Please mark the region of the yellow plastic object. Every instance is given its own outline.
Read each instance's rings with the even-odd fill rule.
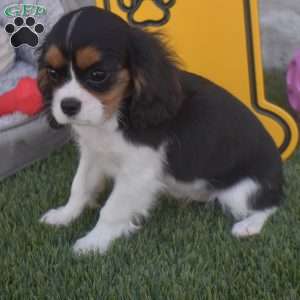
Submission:
[[[201,75],[215,82],[229,91],[248,106],[262,122],[273,138],[281,153],[283,159],[287,159],[295,150],[298,142],[298,128],[292,117],[284,110],[268,102],[265,98],[259,27],[258,0],[232,0],[228,1],[220,0],[97,0],[97,6],[111,10],[135,25],[146,26],[154,30],[159,29],[164,31],[169,37],[169,44],[181,58],[184,66],[187,70]]]

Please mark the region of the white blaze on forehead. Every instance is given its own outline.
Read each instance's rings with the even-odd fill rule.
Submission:
[[[80,11],[76,13],[75,13],[72,18],[69,24],[66,35],[66,40],[67,48],[72,48],[72,42],[71,37],[74,30],[76,24],[82,12]]]

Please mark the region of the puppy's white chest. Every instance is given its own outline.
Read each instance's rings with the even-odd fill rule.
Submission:
[[[75,132],[77,133],[78,139],[80,146],[85,147],[86,147],[91,151],[99,153],[111,153],[114,148],[116,147],[117,137],[118,137],[116,133],[112,133],[105,130],[104,129],[100,130],[98,128],[90,127],[79,127],[74,126]]]
[[[103,171],[106,175],[115,177],[115,176],[119,171],[123,163],[124,157],[124,143],[122,143],[121,137],[116,133],[108,132],[105,130],[100,130],[96,128],[90,127],[79,127],[74,129],[78,137],[77,138],[80,148],[85,150],[92,159],[95,164],[99,166]]]
[[[146,173],[153,174],[153,176],[159,178],[163,167],[163,153],[152,149],[146,146],[138,146],[134,145],[125,139],[120,132],[113,130],[115,131],[98,130],[94,128],[80,128],[76,130],[80,147],[86,149],[89,155],[93,156],[93,160],[103,171],[106,175],[114,178],[117,177],[129,177],[138,178],[136,176],[142,173]]]

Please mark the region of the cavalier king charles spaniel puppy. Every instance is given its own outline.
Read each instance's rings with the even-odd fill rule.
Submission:
[[[80,149],[80,161],[71,189],[69,200],[64,206],[50,210],[42,216],[41,222],[56,226],[69,224],[77,218],[87,206],[95,204],[95,199],[105,186],[105,178],[112,178],[114,183],[112,191],[100,212],[99,220],[93,230],[76,242],[73,249],[78,254],[94,251],[104,253],[115,239],[126,236],[140,228],[142,218],[146,217],[161,193],[166,193],[174,197],[204,202],[217,201],[225,212],[230,213],[236,221],[232,228],[232,234],[237,237],[244,237],[259,233],[268,217],[275,212],[282,199],[282,164],[280,155],[272,139],[260,122],[240,101],[220,87],[204,78],[184,71],[179,68],[171,52],[164,44],[159,35],[131,26],[114,14],[95,7],[85,7],[63,16],[48,35],[41,49],[38,80],[40,89],[49,108],[51,124],[61,126],[70,125]]]

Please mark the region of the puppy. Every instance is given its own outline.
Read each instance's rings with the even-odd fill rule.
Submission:
[[[272,139],[258,120],[245,106],[226,91],[204,78],[180,70],[170,51],[166,48],[157,35],[130,26],[118,16],[95,7],[87,7],[72,12],[61,18],[47,37],[42,49],[39,65],[39,86],[51,113],[51,122],[61,126],[70,125],[74,132],[80,151],[80,163],[73,182],[69,199],[66,205],[49,211],[41,217],[41,222],[53,225],[67,225],[78,217],[87,206],[93,204],[97,195],[104,189],[104,178],[108,177],[114,180],[113,190],[100,212],[99,220],[93,230],[74,244],[75,253],[85,253],[91,251],[105,252],[113,240],[138,230],[140,218],[148,215],[160,193],[168,193],[175,197],[199,201],[217,200],[223,209],[237,220],[232,229],[232,234],[237,237],[243,237],[259,233],[268,217],[277,209],[282,196],[282,163],[277,149]]]

